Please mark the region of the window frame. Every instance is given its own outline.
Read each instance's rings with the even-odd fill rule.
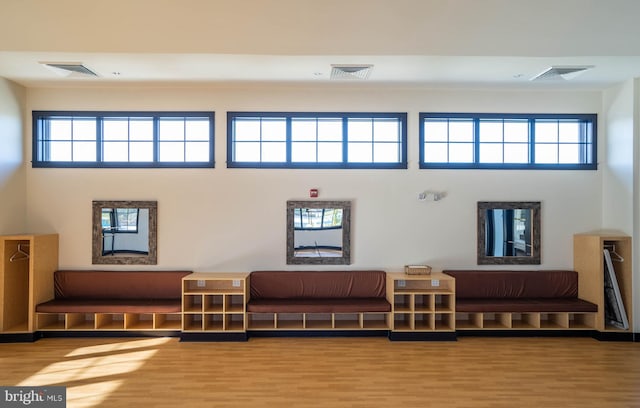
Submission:
[[[32,167],[37,168],[215,168],[215,112],[205,111],[45,111],[33,110],[32,115]],[[71,119],[80,118],[96,118],[96,161],[60,161],[40,160],[40,145],[44,143],[39,137],[41,123],[55,117],[67,117]],[[140,161],[103,161],[102,157],[103,129],[102,120],[111,118],[153,118],[153,160],[144,162]],[[209,160],[205,161],[186,161],[182,162],[170,161],[159,161],[160,142],[159,135],[159,119],[168,117],[183,118],[207,118],[209,122],[208,148]]]
[[[419,169],[473,169],[506,170],[597,170],[598,165],[597,148],[597,114],[557,114],[545,113],[541,114],[489,113],[465,113],[419,112]],[[576,120],[591,123],[591,152],[592,161],[588,163],[535,163],[535,128],[534,123],[538,120]],[[474,153],[474,162],[456,162],[452,163],[446,162],[429,163],[425,162],[425,141],[424,126],[425,120],[430,118],[451,119],[468,119],[473,121],[474,125],[473,145]],[[529,129],[528,152],[528,163],[479,163],[479,156],[480,143],[478,122],[488,120],[527,120]],[[446,141],[447,145],[452,142]],[[503,140],[502,145],[506,145]]]
[[[407,152],[407,113],[403,112],[394,113],[390,112],[254,112],[236,111],[227,113],[227,168],[257,168],[300,169],[408,169]],[[237,162],[232,159],[235,147],[233,137],[233,124],[235,118],[284,118],[286,122],[286,161],[280,162]],[[401,126],[399,144],[401,159],[397,162],[348,162],[348,148],[347,119],[390,119],[397,119]],[[292,142],[291,121],[296,118],[321,119],[331,118],[341,119],[343,131],[342,140],[342,162],[291,162]]]

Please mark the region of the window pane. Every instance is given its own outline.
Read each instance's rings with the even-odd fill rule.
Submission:
[[[161,118],[159,122],[159,140],[164,141],[183,141],[185,136],[184,132],[185,128],[185,124],[184,119],[180,118],[179,119],[173,118]],[[164,160],[160,159],[163,161],[175,161],[173,160]]]
[[[492,143],[480,143],[480,152],[479,163],[502,163],[503,159],[502,144]]]
[[[130,145],[130,161],[135,162],[153,162],[153,143],[149,142],[132,142]]]
[[[394,119],[389,119],[385,120],[374,120],[374,142],[398,142],[400,139],[400,130],[398,121]]]
[[[479,138],[481,143],[486,142],[503,142],[503,125],[502,121],[495,121],[481,120],[479,126]],[[481,153],[481,161],[483,155]]]
[[[205,162],[209,160],[209,146],[208,142],[187,142],[185,148],[185,152],[186,160],[192,162]]]
[[[504,144],[504,163],[520,163],[525,164],[529,162],[528,148],[528,144]]]
[[[267,119],[263,119],[262,124],[262,141],[286,141],[286,120],[283,118],[276,118],[272,119],[271,118]]]
[[[56,119],[50,121],[49,126],[50,131],[49,134],[49,138],[52,140],[71,140],[71,120],[64,120]]]
[[[70,142],[55,141],[50,143],[50,156],[49,161],[72,161],[72,143]]]
[[[448,143],[427,143],[424,148],[425,162],[436,163],[444,163],[448,162]]]
[[[96,161],[96,142],[73,142],[73,162],[82,161]]]
[[[239,142],[234,144],[235,149],[234,151],[235,161],[242,162],[260,162],[260,142]]]
[[[128,144],[121,142],[104,142],[103,145],[103,160],[108,161],[125,162],[129,160],[128,155]]]
[[[527,120],[511,121],[509,120],[504,122],[504,141],[507,142],[517,143],[515,142],[524,143],[529,143],[529,125]]]
[[[131,118],[129,125],[129,130],[130,140],[141,141],[153,141],[153,120],[150,118]]]
[[[535,128],[535,137],[536,143],[554,143],[558,142],[558,124],[556,120],[551,122],[547,121],[536,121]]]
[[[449,146],[449,162],[454,163],[472,163],[473,161],[474,153],[473,144],[469,143],[454,143]]]
[[[235,128],[234,139],[236,141],[256,141],[260,140],[260,119],[234,119],[234,130]]]
[[[372,121],[369,119],[348,119],[348,138],[349,142],[360,142],[358,141],[371,142],[373,135],[373,130]],[[350,158],[349,161],[353,161]]]
[[[342,143],[319,143],[317,148],[318,150],[318,162],[342,162]]]
[[[372,162],[372,144],[366,143],[348,143],[348,161],[355,163]]]
[[[474,138],[474,123],[470,120],[454,120],[449,123],[449,134],[448,140],[452,142],[473,142]]]
[[[159,161],[164,162],[183,162],[185,155],[184,146],[185,146],[183,142],[160,142],[159,147]]]
[[[316,141],[316,120],[312,119],[293,119],[291,123],[292,128],[291,131],[291,135],[292,141]]]
[[[286,162],[286,143],[274,142],[268,143],[263,143],[262,148],[262,162]]]
[[[374,146],[374,156],[373,160],[377,163],[391,163],[399,161],[399,148],[398,144],[394,143],[376,143]]]
[[[559,158],[558,162],[565,164],[575,164],[581,162],[580,157],[580,152],[581,144],[560,144],[559,147]]]
[[[111,141],[118,140],[127,140],[129,132],[129,122],[126,118],[124,119],[105,119],[103,123],[103,140]]]
[[[291,158],[293,162],[316,162],[316,142],[297,142],[292,144],[292,156]]]
[[[577,122],[560,122],[558,132],[559,130],[559,143],[580,143],[580,131],[581,125]]]
[[[318,128],[317,132],[319,141],[342,141],[342,119],[319,119],[317,124]]]
[[[90,119],[73,119],[73,140],[82,140],[86,141],[91,140],[96,140],[97,133],[96,132],[96,121],[94,117]]]
[[[535,149],[535,163],[558,163],[558,150],[556,144],[536,144]]]
[[[188,119],[185,124],[186,140],[191,141],[208,141],[210,133],[209,125],[209,121],[205,119]]]
[[[435,141],[446,142],[448,139],[448,122],[445,120],[440,121],[432,120],[427,120],[424,124],[424,138],[425,142],[437,142]]]

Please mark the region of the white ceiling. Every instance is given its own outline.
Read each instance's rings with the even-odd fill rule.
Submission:
[[[640,76],[640,0],[323,0],[113,0],[106,2],[75,0],[0,0],[0,76],[29,87],[71,85],[246,83],[346,83],[330,79],[331,64],[373,64],[369,79],[347,81],[363,85],[421,86],[432,87],[515,87],[524,88],[603,89],[616,83]],[[531,82],[531,78],[552,66],[570,66],[587,65],[594,67],[573,78]],[[81,62],[99,76],[67,75],[44,66],[40,62]]]

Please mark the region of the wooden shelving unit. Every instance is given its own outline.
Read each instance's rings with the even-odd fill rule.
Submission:
[[[53,275],[58,266],[58,234],[32,235],[26,234],[24,235],[16,235],[0,236],[0,334],[19,334],[32,333],[36,330],[35,317],[35,306],[39,303],[47,300],[53,297]]]
[[[176,313],[36,313],[36,326],[38,331],[151,331],[177,331],[181,330],[181,320],[182,314],[178,312]]]
[[[456,328],[455,309],[455,278],[436,271],[428,275],[409,275],[399,272],[387,273],[387,299],[392,305],[392,325],[391,330],[395,332],[455,332]]]
[[[595,328],[596,313],[570,313],[566,312],[550,313],[531,312],[527,313],[464,313],[456,312],[456,326],[457,330],[564,330],[582,330]]]
[[[254,313],[248,312],[248,330],[346,330],[389,330],[391,326],[389,313],[383,312],[336,313]]]
[[[183,278],[182,300],[183,304],[182,311],[182,331],[200,333],[245,333],[247,327],[245,318],[247,281],[248,273],[214,273],[196,272]]]
[[[633,333],[633,326],[632,305],[633,301],[632,282],[632,244],[631,237],[623,234],[607,232],[595,232],[591,233],[574,234],[574,268],[579,274],[579,297],[594,303],[598,305],[598,311],[595,315],[594,327],[601,332],[618,333]],[[604,273],[604,247],[615,247],[615,251],[625,260],[621,262],[612,261],[614,267],[623,302],[629,322],[629,330],[624,330],[607,324],[605,316]]]

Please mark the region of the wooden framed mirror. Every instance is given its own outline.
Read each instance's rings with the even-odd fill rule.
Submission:
[[[157,201],[93,201],[92,222],[93,229],[92,240],[92,264],[144,264],[153,265],[157,264]]]
[[[347,201],[287,201],[287,264],[308,264],[339,265],[350,264],[350,236],[351,202]]]
[[[490,265],[507,264],[530,264],[535,265],[541,263],[540,248],[540,216],[541,202],[478,202],[477,213],[477,263],[481,265],[486,264]]]

